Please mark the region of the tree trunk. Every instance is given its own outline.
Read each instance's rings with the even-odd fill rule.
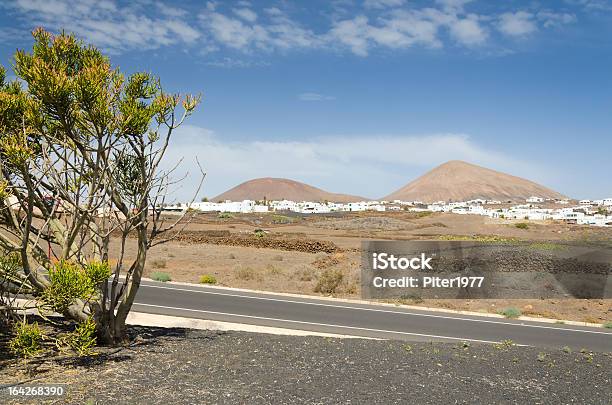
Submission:
[[[127,285],[127,289],[117,308],[117,312],[112,323],[108,325],[109,332],[105,332],[108,336],[103,337],[113,344],[119,344],[127,340],[127,331],[126,322],[127,316],[133,304],[140,285],[146,261],[147,248],[147,232],[146,213],[145,211],[144,218],[138,226],[137,230],[138,240],[138,251],[133,270]],[[114,310],[110,307],[109,311]]]

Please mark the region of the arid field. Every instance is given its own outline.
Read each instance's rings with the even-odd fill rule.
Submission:
[[[343,213],[309,216],[273,213],[261,214],[196,214],[176,239],[150,249],[145,276],[151,277],[158,273],[167,273],[173,281],[199,283],[202,276],[212,276],[217,285],[280,292],[360,298],[360,248],[362,240],[510,239],[541,241],[577,241],[608,245],[612,242],[612,229],[580,226],[551,222],[517,221],[489,218],[481,216],[432,213],[377,213]],[[511,307],[519,309],[523,315],[596,323],[612,321],[612,300],[581,300],[575,299],[547,300],[461,300],[407,299],[395,301],[403,304],[495,313]],[[527,222],[527,229],[517,228],[517,222]],[[134,250],[130,245],[126,255],[134,255]]]

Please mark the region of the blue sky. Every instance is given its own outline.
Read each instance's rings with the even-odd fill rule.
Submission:
[[[203,103],[186,126],[178,132],[168,156],[169,164],[183,157],[182,172],[194,173],[196,155],[208,173],[202,195],[213,196],[236,184],[257,176],[288,177],[333,191],[375,198],[388,194],[429,169],[450,159],[461,159],[534,180],[575,198],[599,198],[612,196],[612,1],[602,0],[516,1],[452,0],[428,1],[387,0],[184,2],[133,1],[127,2],[85,0],[76,5],[64,0],[22,0],[0,4],[0,61],[7,67],[15,50],[31,46],[30,30],[38,25],[54,31],[63,28],[102,48],[125,73],[144,70],[158,74],[167,91],[204,93]],[[191,174],[175,192],[178,199],[187,198],[196,180]]]

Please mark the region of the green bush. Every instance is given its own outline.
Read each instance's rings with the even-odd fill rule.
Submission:
[[[97,286],[107,281],[111,274],[110,266],[109,266],[108,262],[93,261],[84,266],[85,272],[87,277],[93,285]]]
[[[204,284],[216,284],[217,282],[216,278],[214,276],[210,275],[202,275],[199,280],[199,283]]]
[[[31,357],[41,352],[42,350],[41,344],[45,337],[37,323],[29,324],[25,320],[17,324],[14,328],[15,335],[9,342],[9,350],[14,354],[20,357],[26,358]]]
[[[86,300],[92,297],[95,292],[96,285],[93,280],[89,278],[87,270],[72,262],[66,260],[62,260],[49,270],[49,277],[50,285],[45,288],[42,296],[43,302],[57,312],[62,313],[79,299]],[[98,274],[92,274],[97,281]]]
[[[227,212],[222,212],[224,213],[220,213],[218,216],[219,219],[227,219],[234,218],[232,217],[234,216]]]
[[[603,328],[612,329],[612,322],[604,322],[602,326]]]
[[[512,307],[510,307],[500,311],[499,313],[507,318],[517,318],[521,316],[522,314],[520,310],[516,308]]]
[[[519,229],[525,229],[523,230],[529,229],[529,224],[527,223],[522,222],[520,223],[515,224],[515,227]]]
[[[171,277],[168,273],[162,272],[154,272],[151,274],[151,278],[156,281],[165,282],[171,281]]]
[[[258,229],[254,230],[254,236],[258,238],[262,238],[264,237],[266,233],[261,229]]]
[[[74,331],[64,335],[56,340],[56,346],[61,350],[68,348],[71,349],[80,356],[88,355],[92,353],[96,343],[96,325],[92,317],[91,317],[84,321],[78,324]]]
[[[323,271],[317,282],[314,291],[325,294],[332,294],[336,293],[338,288],[342,282],[344,277],[343,273],[339,270],[335,269],[327,269]]]

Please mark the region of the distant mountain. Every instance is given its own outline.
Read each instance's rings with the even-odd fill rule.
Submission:
[[[368,199],[362,197],[343,194],[331,193],[321,189],[303,183],[288,179],[280,178],[259,178],[247,181],[213,198],[212,201],[221,201],[230,200],[234,201],[251,200],[277,200],[308,201],[317,202],[321,201],[340,202],[348,202],[363,201]]]
[[[566,197],[555,191],[528,180],[489,169],[465,162],[456,160],[447,162],[435,168],[396,191],[385,197],[384,200],[422,201],[429,203],[439,201],[465,201],[479,198],[484,199],[505,201],[509,200],[516,201],[524,200],[531,196],[562,199]]]

